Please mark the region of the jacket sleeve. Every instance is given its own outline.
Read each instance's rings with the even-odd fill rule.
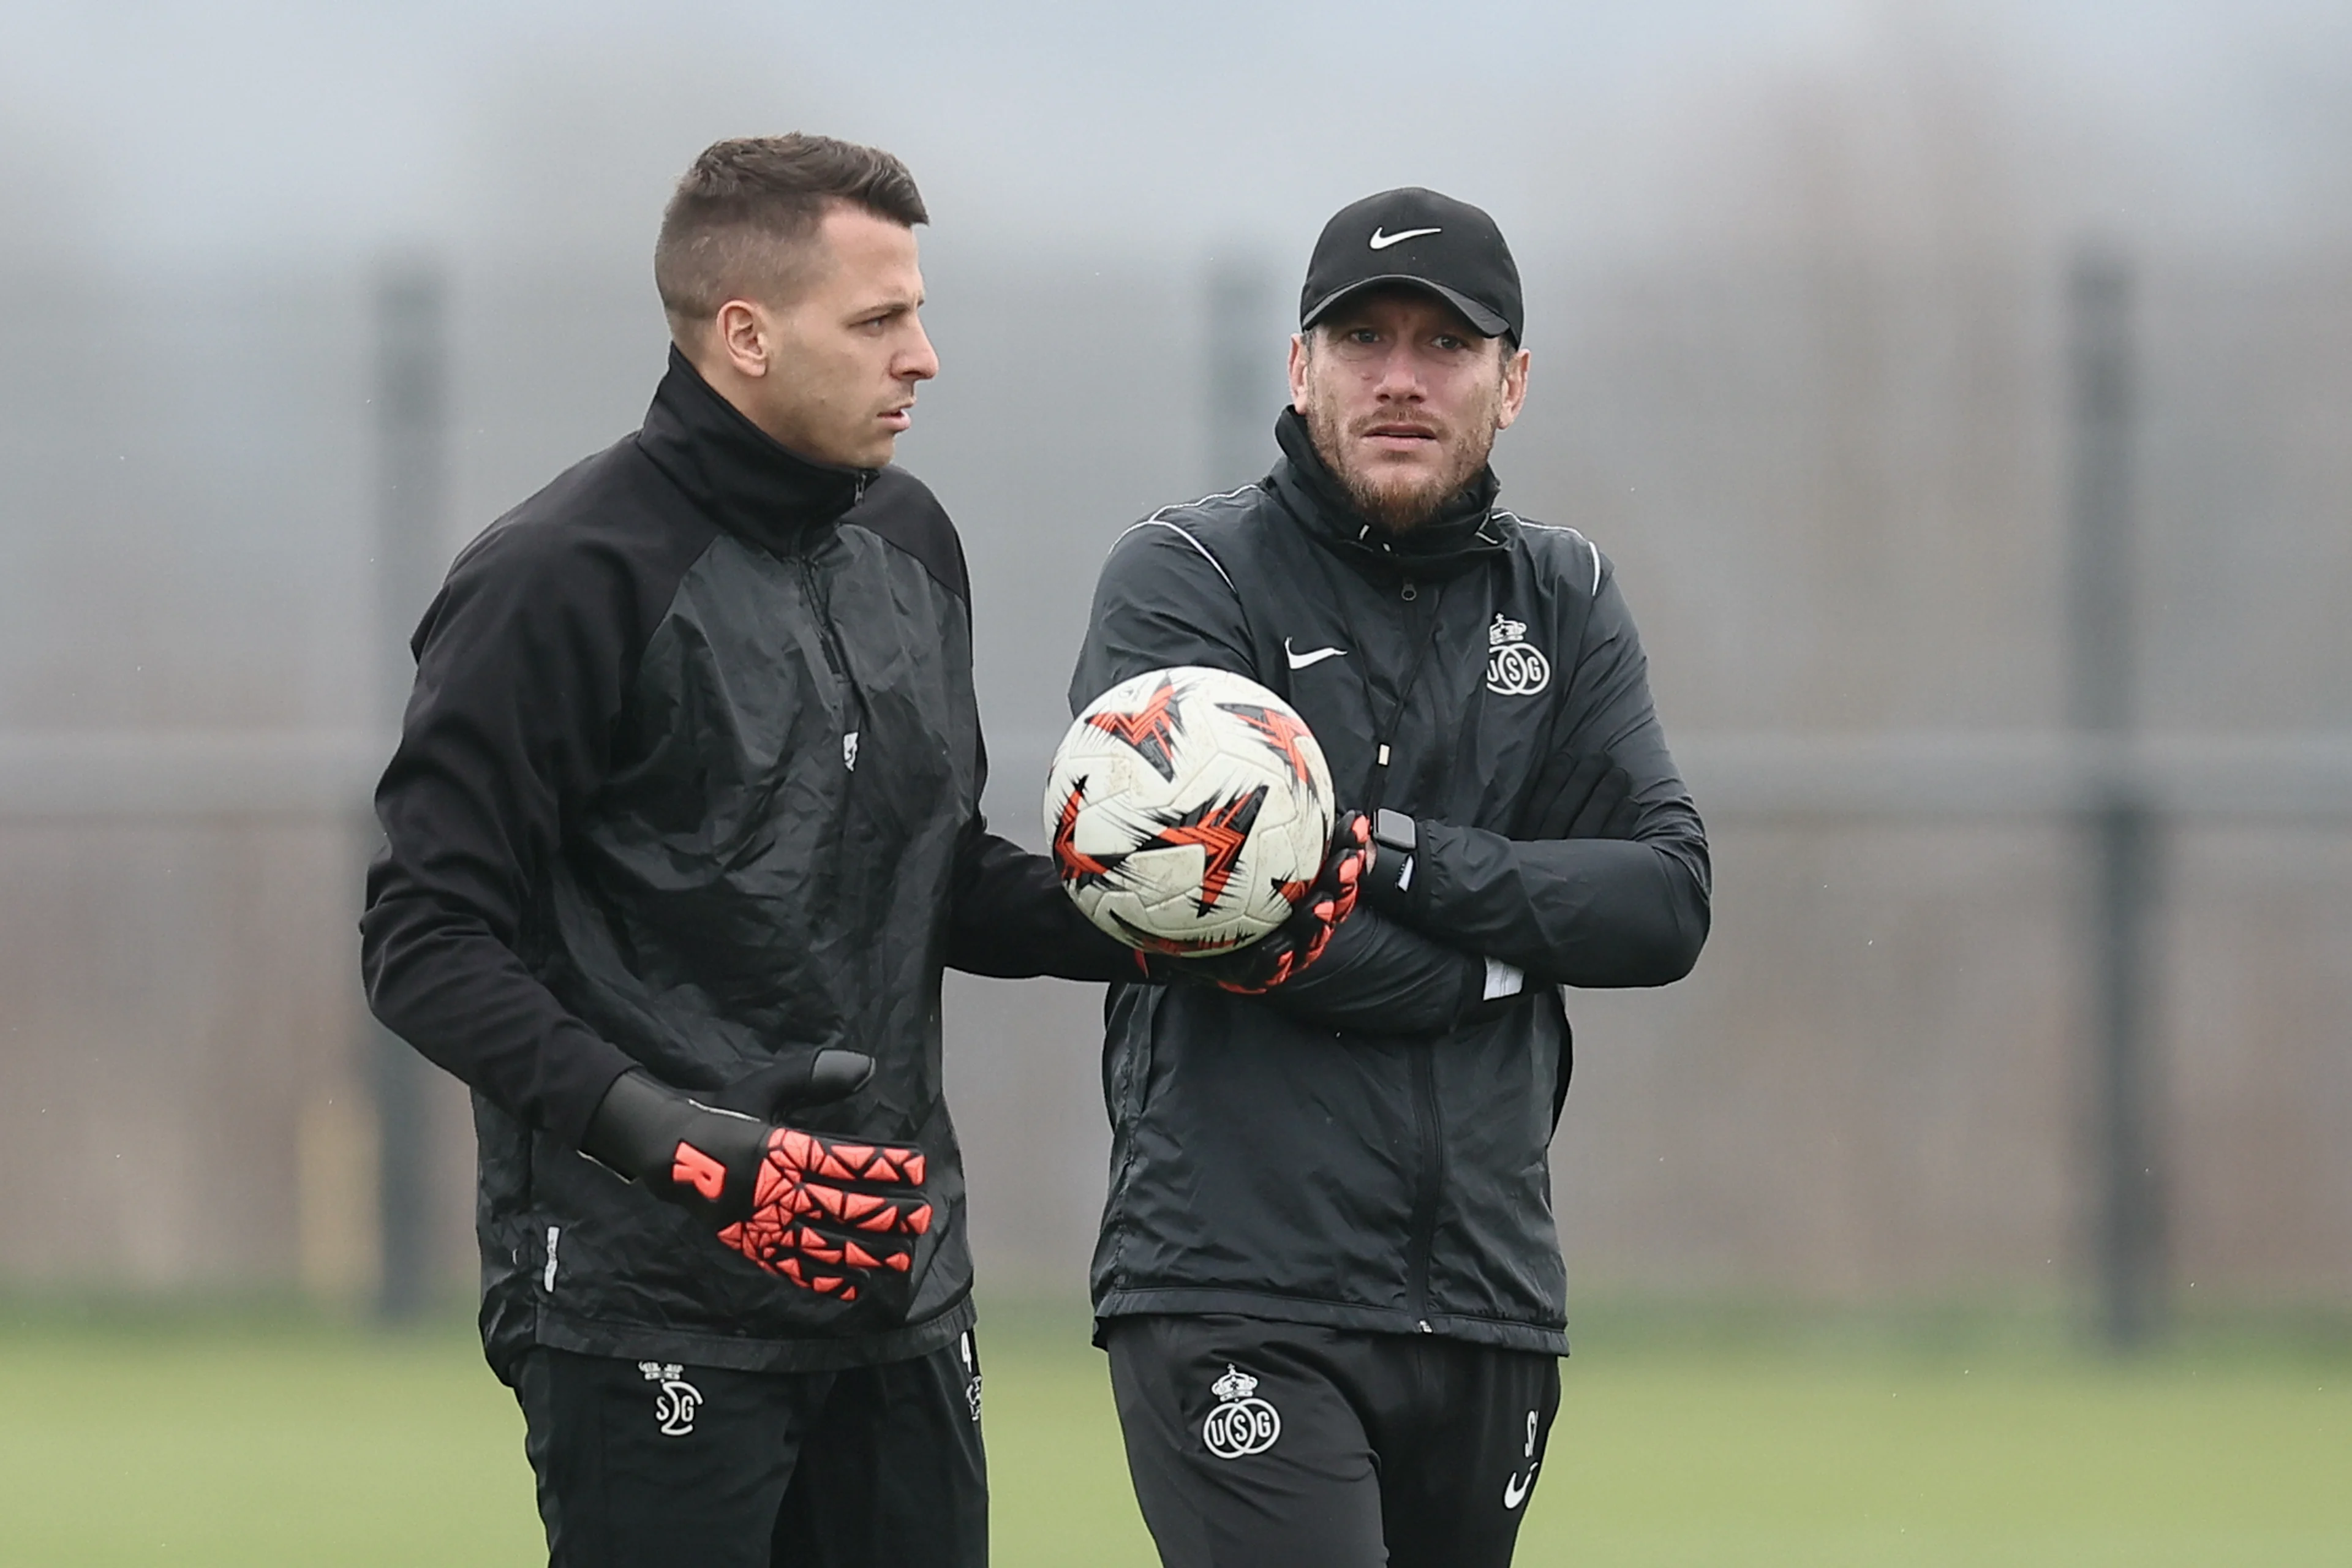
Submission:
[[[1515,964],[1540,982],[1591,987],[1649,986],[1671,983],[1690,972],[1709,930],[1710,866],[1703,826],[1664,743],[1648,688],[1645,661],[1630,613],[1605,563],[1566,696],[1571,719],[1559,744],[1573,755],[1606,754],[1629,773],[1636,814],[1629,838],[1519,841],[1486,830],[1425,820],[1418,824],[1416,924],[1464,947]]]
[[[1130,951],[1087,921],[1063,889],[1051,860],[987,831],[984,816],[975,811],[959,843],[950,899],[948,965],[971,973],[1009,979],[1047,975],[1083,981],[1134,980],[1139,973]],[[977,761],[978,778],[985,784],[986,761],[984,745]]]
[[[1223,568],[1190,533],[1171,523],[1154,521],[1139,524],[1115,543],[1098,579],[1087,631],[1068,690],[1073,717],[1113,685],[1150,670],[1190,665],[1223,669],[1258,680],[1240,601]]]
[[[1486,961],[1438,943],[1361,904],[1335,931],[1322,956],[1312,965],[1263,997],[1266,1005],[1316,1026],[1369,1034],[1418,1035],[1448,1031],[1482,1006]]]
[[[518,956],[534,900],[556,853],[562,816],[604,777],[639,616],[626,563],[583,549],[554,551],[537,539],[502,531],[486,536],[459,561],[413,640],[418,670],[398,746],[374,795],[384,840],[370,868],[362,927],[363,975],[372,1009],[390,1030],[510,1113],[576,1145],[597,1103],[633,1059],[568,1011]]]
[[[1098,581],[1087,633],[1069,690],[1073,714],[1114,684],[1153,669],[1189,665],[1218,668],[1259,680],[1239,599],[1219,563],[1195,540],[1171,524],[1139,524],[1115,545]],[[1360,905],[1317,963],[1267,995],[1268,1004],[1304,1022],[1328,1027],[1394,1033],[1448,1027],[1465,1012],[1465,974],[1484,964],[1461,949],[1385,920]]]
[[[1049,859],[990,833],[976,816],[958,852],[947,963],[950,967],[982,975],[1015,979],[1045,975],[1081,981],[1134,980],[1139,973],[1131,951],[1087,921],[1064,890]]]

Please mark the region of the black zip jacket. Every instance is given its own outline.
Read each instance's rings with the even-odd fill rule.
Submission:
[[[961,1158],[940,1089],[940,971],[1108,978],[1128,956],[1078,917],[1044,860],[985,833],[978,808],[985,766],[971,682],[967,573],[953,526],[928,489],[903,471],[835,468],[800,458],[755,428],[675,353],[641,431],[562,475],[463,552],[414,638],[418,673],[400,744],[375,796],[385,841],[372,868],[362,930],[369,999],[385,1025],[475,1089],[486,1348],[503,1375],[528,1345],[756,1370],[816,1369],[924,1354],[969,1325],[971,1270]],[[635,1065],[682,1089],[715,1089],[788,1056],[828,1047],[861,1050],[878,1062],[872,1082],[848,1100],[795,1116],[803,1126],[925,1149],[936,1222],[915,1255],[911,1307],[887,1321],[770,1276],[576,1151],[590,1116],[615,1078]]]
[[[1550,1206],[1549,1151],[1572,1064],[1561,986],[1655,986],[1688,973],[1708,931],[1709,867],[1703,828],[1654,719],[1641,647],[1607,561],[1576,531],[1528,523],[1496,507],[1490,473],[1435,523],[1391,541],[1353,513],[1293,413],[1276,428],[1286,458],[1258,485],[1160,513],[1125,534],[1106,563],[1070,694],[1074,710],[1116,682],[1157,667],[1204,664],[1258,679],[1294,704],[1322,742],[1342,805],[1399,809],[1419,822],[1413,927],[1360,908],[1318,965],[1263,999],[1188,987],[1114,986],[1108,1010],[1105,1085],[1114,1131],[1111,1184],[1091,1280],[1098,1320],[1125,1314],[1227,1312],[1379,1331],[1427,1332],[1538,1352],[1565,1352],[1565,1275]],[[1605,752],[1632,776],[1632,837],[1533,842],[1511,837],[1547,760]],[[1523,970],[1529,984],[1515,999],[1480,1004],[1488,958]]]

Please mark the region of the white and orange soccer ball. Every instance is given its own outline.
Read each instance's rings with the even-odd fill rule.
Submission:
[[[1179,955],[1210,954],[1242,948],[1286,921],[1319,873],[1334,825],[1333,790],[1327,761],[1303,719],[1274,693],[1238,674],[1182,666],[1136,676],[1097,697],[1074,721],[1053,758],[1043,816],[1062,884],[1090,921],[1132,948]]]

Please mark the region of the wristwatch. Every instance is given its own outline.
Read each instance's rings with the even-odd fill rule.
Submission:
[[[1374,863],[1374,882],[1385,891],[1402,895],[1409,891],[1413,876],[1417,835],[1416,822],[1408,815],[1382,807],[1372,814],[1371,838],[1377,848]]]

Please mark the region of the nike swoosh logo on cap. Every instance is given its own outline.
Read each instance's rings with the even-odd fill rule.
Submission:
[[[1300,653],[1292,648],[1291,639],[1286,637],[1284,646],[1288,666],[1292,670],[1302,669],[1333,657],[1345,657],[1346,650],[1332,646]]]
[[[1443,232],[1441,227],[1429,227],[1401,231],[1392,235],[1386,235],[1377,226],[1369,242],[1370,248],[1377,251],[1414,237],[1437,234]]]

